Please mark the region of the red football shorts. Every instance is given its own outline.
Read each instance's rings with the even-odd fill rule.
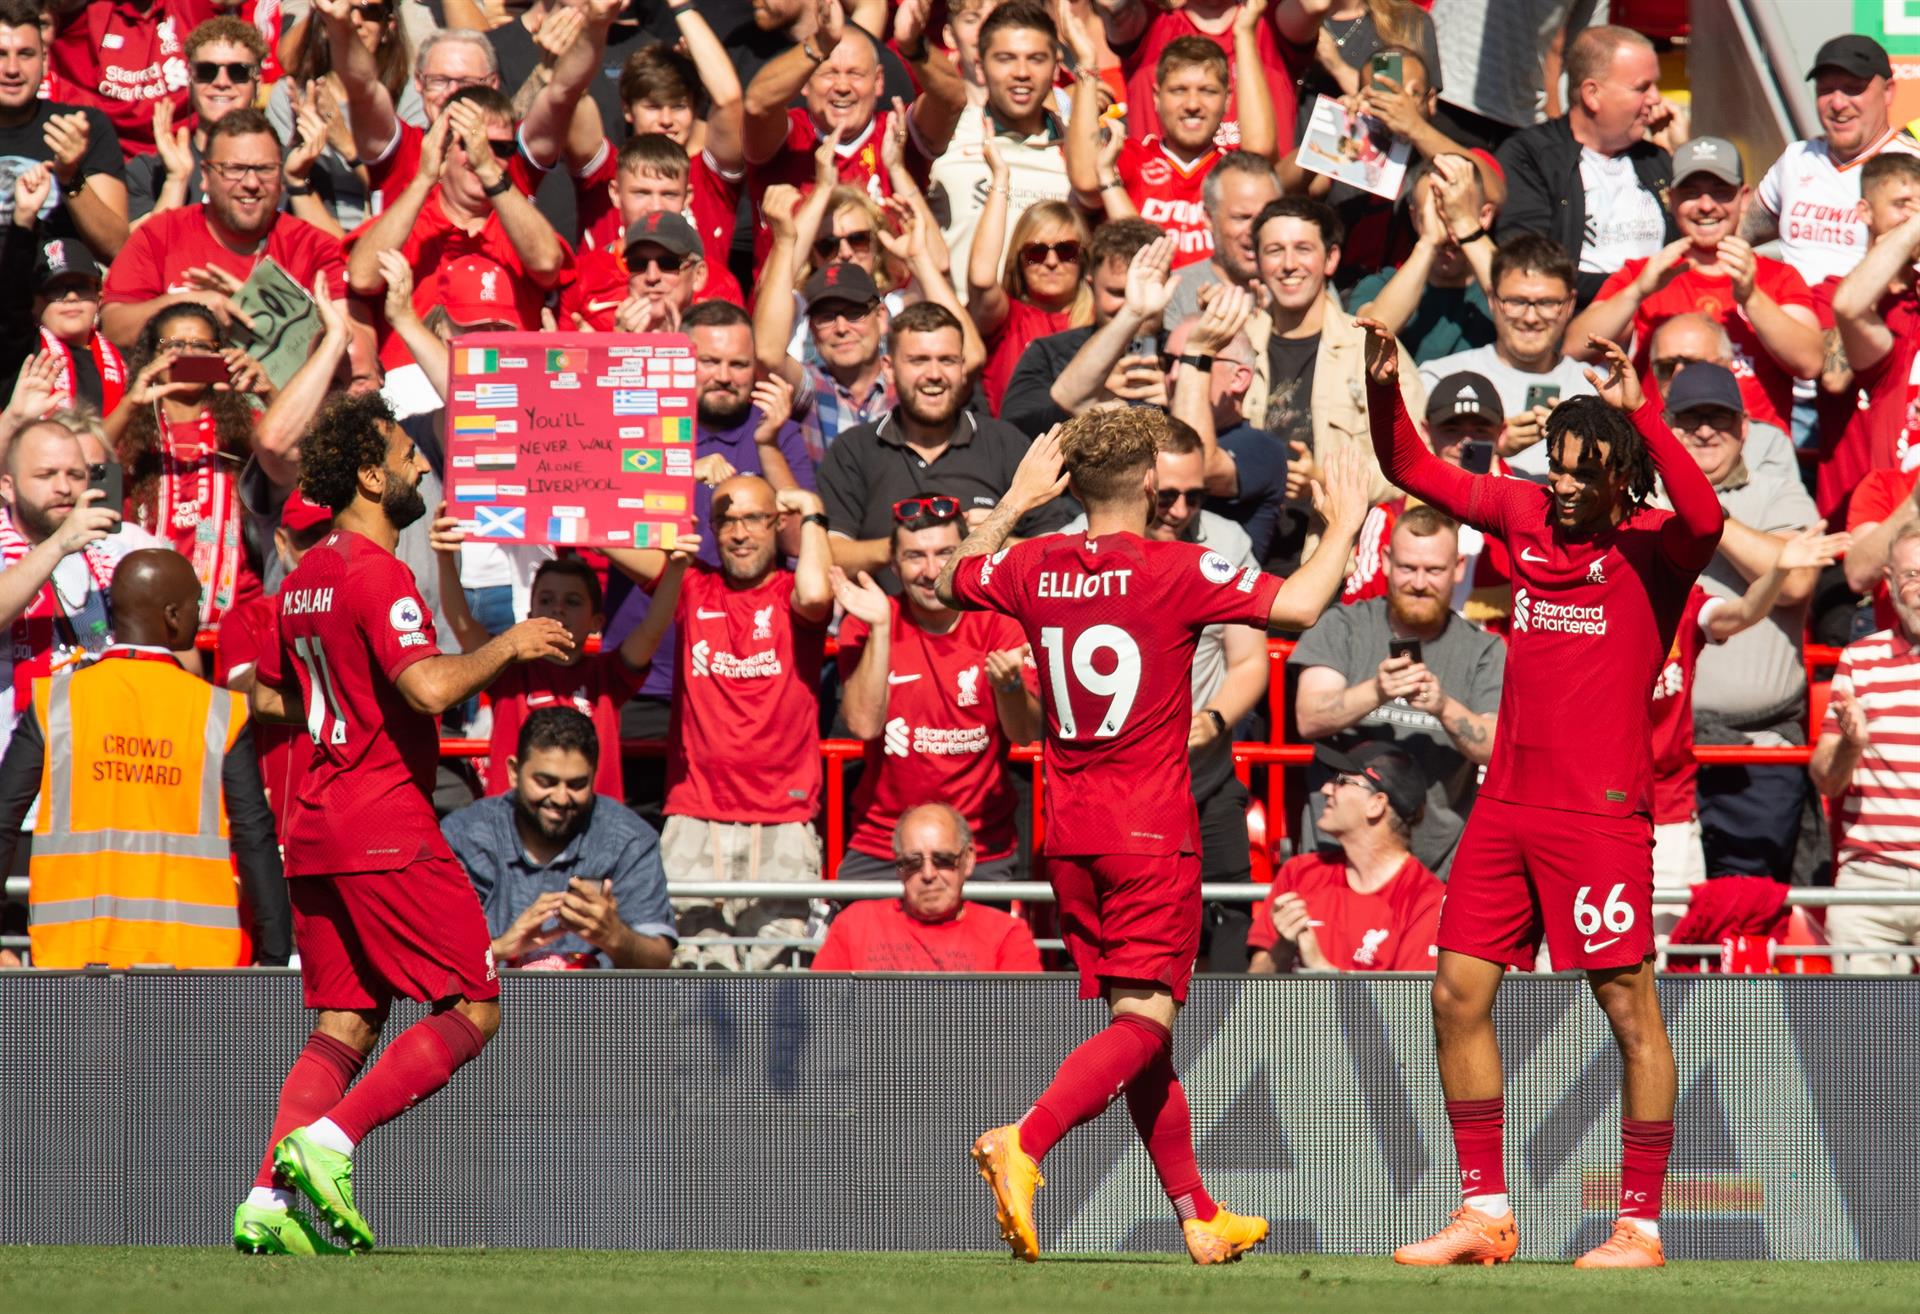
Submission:
[[[296,945],[300,956],[305,1005],[312,1009],[383,1010],[397,994],[428,1003],[460,995],[474,1001],[497,999],[499,988],[484,911],[461,864],[449,858],[424,858],[392,871],[299,877],[289,881]]]
[[[1482,796],[1477,799],[1452,862],[1439,924],[1438,948],[1529,970],[1544,931],[1555,970],[1596,970],[1634,965],[1653,955],[1652,892],[1652,824],[1646,815],[1615,817],[1515,804]]]
[[[1170,855],[1116,854],[1110,855],[1046,856],[1046,870],[1058,903],[1063,938],[1080,974],[1080,998],[1094,998],[1103,994],[1103,982],[1114,980],[1155,982],[1167,986],[1177,1001],[1184,1001],[1199,946],[1201,925],[1201,864],[1197,853]]]

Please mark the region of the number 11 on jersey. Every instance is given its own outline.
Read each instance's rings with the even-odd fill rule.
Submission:
[[[1059,736],[1065,741],[1080,737],[1071,699],[1074,685],[1094,696],[1110,699],[1093,738],[1109,738],[1118,735],[1135,701],[1141,677],[1141,655],[1132,635],[1118,626],[1103,624],[1089,627],[1075,638],[1068,656],[1063,627],[1042,627],[1041,642],[1048,670]],[[1113,653],[1113,670],[1103,673],[1095,667],[1096,654]]]
[[[347,729],[334,688],[331,672],[319,636],[295,636],[294,650],[308,672],[310,689],[307,711],[307,727],[313,743],[317,745],[328,742],[334,745],[345,745],[347,738]],[[329,729],[327,721],[330,715],[332,724]]]

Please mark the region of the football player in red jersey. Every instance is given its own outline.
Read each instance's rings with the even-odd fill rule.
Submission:
[[[486,688],[509,664],[562,657],[572,645],[564,625],[552,618],[527,619],[468,655],[441,655],[434,645],[434,622],[407,567],[393,554],[401,529],[426,513],[418,481],[429,468],[378,393],[337,398],[303,439],[301,492],[334,513],[334,528],[286,579],[279,600],[279,643],[261,654],[250,702],[257,717],[306,725],[314,746],[307,774],[288,806],[284,844],[306,1005],[319,1011],[316,1026],[284,1084],[266,1159],[235,1221],[234,1245],[252,1253],[315,1253],[332,1248],[295,1212],[283,1183],[299,1189],[352,1249],[371,1249],[374,1234],[352,1200],[350,1153],[363,1136],[444,1087],[457,1069],[475,1057],[499,1027],[498,987],[485,917],[465,871],[444,840],[432,804],[440,714]],[[375,1047],[396,994],[429,1003],[433,1011],[391,1042],[381,1060],[349,1093],[347,1088]]]
[[[1368,401],[1375,449],[1387,478],[1412,495],[1505,542],[1511,551],[1515,603],[1495,744],[1478,800],[1456,851],[1441,919],[1434,1005],[1437,1056],[1461,1171],[1463,1204],[1441,1233],[1395,1252],[1403,1264],[1494,1263],[1511,1259],[1519,1242],[1504,1183],[1502,1073],[1491,1008],[1505,970],[1529,966],[1544,931],[1557,969],[1584,969],[1621,1049],[1623,1071],[1621,1207],[1611,1238],[1576,1261],[1578,1267],[1656,1267],[1664,1264],[1657,1223],[1672,1135],[1677,1073],[1653,983],[1651,690],[1675,636],[1694,581],[1720,542],[1723,514],[1709,482],[1642,390],[1626,352],[1609,340],[1591,340],[1611,365],[1607,379],[1586,372],[1598,395],[1561,402],[1547,420],[1548,484],[1466,473],[1428,452],[1397,393],[1397,343],[1383,325],[1362,319],[1367,332]],[[1658,475],[1675,511],[1645,505]]]
[[[1314,485],[1314,504],[1328,522],[1320,548],[1285,582],[1194,543],[1150,540],[1146,531],[1156,503],[1155,459],[1168,419],[1157,407],[1090,410],[1035,440],[1000,504],[961,546],[942,574],[937,593],[950,607],[999,610],[1021,622],[1039,666],[1045,716],[1047,870],[1085,998],[1105,996],[1113,1022],[1067,1057],[1052,1083],[1018,1124],[991,1129],[976,1140],[973,1155],[995,1196],[998,1222],[1015,1256],[1033,1262],[1039,1252],[1031,1205],[1041,1157],[1070,1129],[1097,1116],[1121,1093],[1179,1219],[1191,1257],[1201,1264],[1231,1261],[1266,1237],[1267,1220],[1234,1215],[1209,1198],[1195,1163],[1187,1101],[1171,1062],[1171,1033],[1199,947],[1201,919],[1198,819],[1190,784],[1191,668],[1200,631],[1212,623],[1305,629],[1333,599],[1367,507],[1365,470],[1359,460],[1329,460],[1327,489]],[[1005,547],[1014,523],[1070,486],[1088,513],[1084,534],[1045,536]]]

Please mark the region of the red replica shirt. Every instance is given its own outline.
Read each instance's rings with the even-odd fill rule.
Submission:
[[[397,688],[396,679],[414,663],[436,655],[433,617],[420,597],[412,574],[396,556],[358,534],[336,530],[311,550],[285,581],[279,599],[279,643],[260,654],[259,679],[283,689],[296,678],[313,750],[308,775],[288,808],[284,851],[289,877],[391,871],[428,857],[453,861],[431,804],[440,743],[434,718],[413,709]]]
[[[1667,319],[1686,313],[1701,313],[1724,327],[1734,346],[1733,369],[1751,420],[1789,429],[1794,378],[1772,359],[1734,295],[1731,278],[1688,270],[1639,305],[1633,320],[1636,365],[1649,379],[1651,334]],[[1781,306],[1799,306],[1814,311],[1814,297],[1801,275],[1782,261],[1756,257],[1755,286]],[[1632,258],[1606,280],[1597,297],[1606,300],[1629,287],[1647,263],[1645,258]]]
[[[486,789],[487,796],[505,793],[510,787],[506,760],[515,754],[523,724],[531,711],[550,706],[570,706],[591,718],[600,747],[593,791],[619,801],[624,799],[620,736],[620,707],[637,691],[647,669],[632,670],[614,646],[569,666],[544,660],[510,666],[487,688],[493,715]]]
[[[108,268],[101,297],[105,304],[138,303],[174,292],[190,290],[180,275],[192,267],[217,266],[244,281],[253,273],[261,255],[239,255],[217,239],[210,230],[204,204],[151,215],[131,236]],[[330,293],[337,299],[347,296],[345,254],[340,242],[322,230],[284,212],[276,217],[264,247],[264,257],[274,260],[298,285],[310,292],[318,275],[325,274]]]
[[[379,215],[391,197],[398,194],[420,171],[420,161],[426,130],[408,122],[397,120],[397,132],[391,145],[379,158],[366,163],[370,189],[369,215]],[[517,150],[507,164],[507,176],[522,193],[531,196],[537,191],[545,172]]]
[[[577,313],[591,331],[614,331],[617,307],[629,296],[629,271],[624,257],[624,243],[618,240],[604,249],[584,250],[559,290],[557,321],[570,331],[576,328],[573,316]],[[694,300],[723,300],[745,308],[744,296],[736,280],[724,263],[715,263],[709,256],[706,277]]]
[[[893,828],[904,810],[931,799],[948,802],[968,820],[980,860],[1006,857],[1017,845],[1014,823],[1015,796],[1005,768],[1010,745],[999,724],[994,694],[986,676],[985,659],[988,652],[1020,648],[1026,638],[1008,616],[963,612],[959,623],[944,635],[924,630],[897,598],[893,600],[886,727],[881,738],[866,741],[863,771],[854,797],[855,828],[848,847],[871,856],[891,857]],[[865,651],[870,629],[850,615],[840,627],[838,665],[843,680],[851,675]]]
[[[190,75],[184,49],[185,38],[198,24],[217,15],[221,7],[210,0],[92,0],[54,13],[55,34],[48,48],[50,76],[58,78],[66,92],[59,100],[90,105],[103,111],[114,124],[125,159],[154,151],[153,116],[159,100],[172,101],[176,128],[195,126],[188,93]]]
[[[875,900],[852,902],[830,925],[826,939],[811,965],[813,971],[969,972],[1041,972],[1038,949],[1025,922],[1004,913],[969,901],[953,919],[939,923],[922,922],[908,915],[899,900]]]
[[[1222,153],[1216,148],[1189,164],[1183,164],[1151,134],[1140,141],[1130,137],[1122,146],[1116,164],[1117,172],[1140,216],[1166,229],[1176,242],[1174,269],[1211,257],[1213,250],[1212,227],[1202,199],[1202,183]]]
[[[1234,93],[1236,63],[1232,28],[1217,34],[1201,31],[1183,9],[1168,11],[1154,10],[1144,33],[1132,48],[1119,53],[1125,77],[1129,136],[1143,138],[1161,130],[1153,95],[1155,69],[1161,53],[1177,38],[1196,35],[1220,47],[1228,62],[1229,88],[1224,118],[1215,142],[1223,150],[1235,149],[1240,142]],[[1270,17],[1256,29],[1256,42],[1275,113],[1277,141],[1285,144],[1294,140],[1299,107],[1291,90],[1313,63],[1313,46],[1297,46],[1281,38]]]
[[[1828,400],[1823,396],[1820,455],[1815,496],[1817,510],[1829,518],[1839,511],[1872,469],[1888,469],[1906,472],[1920,468],[1920,297],[1911,287],[1905,293],[1884,295],[1876,309],[1894,337],[1888,355],[1869,369],[1855,371],[1855,395]],[[1831,328],[1831,295],[1840,280],[1830,279],[1814,290],[1824,325]]]
[[[707,263],[724,271],[732,241],[745,178],[744,172],[729,178],[713,161],[711,155],[704,151],[689,158],[688,203],[684,215],[700,236]],[[574,178],[580,244],[597,249],[619,249],[624,242],[624,229],[613,193],[618,176],[617,149],[609,140],[595,169]],[[738,283],[728,275],[728,282],[738,295]],[[708,299],[707,292],[696,299]]]
[[[676,615],[677,658],[669,734],[666,813],[715,821],[771,824],[810,821],[818,811],[822,778],[819,750],[817,689],[824,651],[825,627],[799,617],[792,609],[794,574],[777,569],[755,588],[736,588],[720,570],[696,563],[686,570]]]
[[[1067,330],[1072,327],[1070,312],[1048,312],[1016,299],[1011,299],[1007,316],[997,333],[987,341],[988,358],[981,375],[981,391],[993,415],[998,416],[1004,394],[1023,352],[1036,338]]]
[[[1092,540],[1079,535],[1045,535],[991,555],[967,556],[956,570],[954,591],[964,606],[1002,611],[1020,622],[1038,665],[1045,713],[1046,853],[1056,855],[1130,853],[1160,856],[1198,851],[1198,827],[1188,765],[1192,662],[1200,630],[1213,623],[1265,626],[1281,581],[1252,567],[1239,571],[1226,557],[1192,543],[1151,541],[1121,532]]]
[[[277,835],[284,845],[290,803],[306,774],[312,750],[311,739],[303,729],[253,718],[250,723],[267,799],[275,814]],[[235,673],[258,667],[279,644],[278,597],[257,597],[237,607],[222,619],[217,636],[215,683],[224,687]]]
[[[1288,860],[1273,876],[1269,897],[1255,907],[1247,939],[1248,948],[1270,950],[1280,941],[1271,915],[1274,898],[1287,892],[1298,894],[1305,903],[1317,944],[1337,971],[1433,971],[1437,956],[1435,938],[1445,886],[1411,854],[1390,882],[1376,891],[1362,894],[1349,887],[1343,858],[1310,852]]]
[[[1858,536],[1862,526],[1884,522],[1912,492],[1920,476],[1920,468],[1905,471],[1884,469],[1871,470],[1859,483],[1846,507],[1846,531]],[[1873,592],[1876,628],[1889,629],[1894,627],[1897,619],[1886,582],[1883,577],[1875,581]]]
[[[763,214],[762,200],[768,186],[783,183],[794,186],[803,198],[813,190],[814,170],[813,156],[822,138],[810,112],[796,107],[788,111],[790,130],[782,149],[764,164],[748,166],[746,182],[755,215]],[[890,180],[879,153],[892,110],[879,109],[865,131],[836,148],[838,182],[860,188],[878,200],[892,195]],[[929,185],[930,161],[909,124],[905,153],[908,171],[923,188]],[[755,233],[754,256],[756,269],[764,260],[771,241],[770,229],[762,218]]]
[[[1692,692],[1698,659],[1710,641],[1702,624],[1721,603],[1695,584],[1690,592],[1669,652],[1652,691],[1651,720],[1654,774],[1652,819],[1655,825],[1686,822],[1697,813],[1696,783],[1698,767],[1694,754]]]

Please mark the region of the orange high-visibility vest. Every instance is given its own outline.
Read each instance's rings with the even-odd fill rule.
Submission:
[[[46,968],[156,964],[184,967],[244,966],[237,883],[230,861],[229,825],[222,786],[223,760],[246,726],[245,697],[213,686],[167,661],[113,658],[34,682],[34,713],[47,745],[29,871],[30,940],[34,966]]]

